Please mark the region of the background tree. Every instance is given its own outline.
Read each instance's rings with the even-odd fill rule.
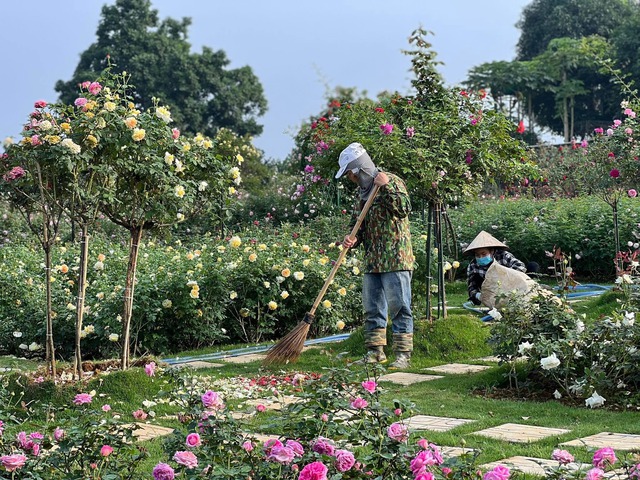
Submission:
[[[540,66],[545,73],[548,66],[544,62],[550,51],[550,42],[554,39],[567,38],[576,40],[594,35],[608,40],[633,10],[629,2],[625,0],[614,0],[604,4],[595,0],[535,0],[524,9],[520,20],[517,25],[522,32],[517,45],[517,60],[524,61],[534,60],[542,54]],[[589,55],[574,62],[570,72],[564,69],[567,74],[565,79],[553,79],[551,88],[539,90],[530,97],[532,110],[539,126],[566,136],[565,126],[571,122],[566,120],[563,109],[558,110],[558,101],[572,103],[574,131],[576,135],[584,136],[590,134],[594,128],[609,120],[616,112],[622,97],[617,88],[611,88],[609,75],[601,73],[597,65],[593,65]]]
[[[188,37],[189,18],[159,20],[157,10],[151,8],[151,0],[118,0],[112,5],[105,5],[102,9],[102,17],[97,29],[97,41],[81,54],[80,61],[71,79],[67,81],[58,81],[55,87],[63,103],[71,103],[75,98],[78,85],[85,81],[97,78],[106,67],[110,57],[116,72],[127,72],[137,80],[134,101],[139,107],[150,108],[155,98],[171,109],[176,126],[184,132],[194,134],[198,132],[213,137],[219,128],[225,127],[241,135],[259,135],[263,127],[257,123],[257,118],[265,113],[267,105],[260,82],[248,66],[235,69],[227,69],[230,63],[223,50],[215,51],[205,46],[201,53],[191,53]]]
[[[631,2],[627,0],[612,0],[608,2],[602,2],[598,0],[534,0],[524,8],[520,19],[516,25],[521,32],[516,48],[518,60],[531,60],[545,51],[550,41],[556,38],[566,37],[576,39],[592,35],[597,35],[607,39],[611,37],[615,29],[620,26],[632,10]]]

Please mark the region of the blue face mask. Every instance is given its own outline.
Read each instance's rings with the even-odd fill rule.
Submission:
[[[491,255],[487,255],[475,259],[477,264],[480,266],[486,266],[490,264],[493,260],[492,256]]]

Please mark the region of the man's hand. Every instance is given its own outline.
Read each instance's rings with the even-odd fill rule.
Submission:
[[[348,234],[344,239],[342,244],[344,248],[351,248],[357,242],[357,238],[355,237],[350,237]]]
[[[374,179],[374,184],[379,186],[380,187],[381,187],[389,183],[389,177],[383,172],[379,172],[375,178]]]

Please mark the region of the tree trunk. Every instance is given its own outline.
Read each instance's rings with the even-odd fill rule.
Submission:
[[[437,204],[435,208],[434,218],[435,236],[435,243],[438,249],[438,317],[447,318],[445,287],[444,272],[443,240],[442,227],[442,204]]]
[[[46,306],[46,339],[45,343],[46,353],[46,362],[48,365],[48,372],[52,378],[56,378],[56,369],[55,350],[53,338],[52,305],[51,278],[51,245],[48,240],[49,236],[48,216],[44,214],[43,244],[45,263],[45,292],[46,298],[45,302]]]
[[[88,259],[88,248],[89,242],[88,227],[87,223],[83,223],[81,229],[80,269],[79,270],[77,302],[76,307],[75,351],[74,370],[74,376],[81,379],[82,371],[81,337],[83,326],[83,319],[85,300],[86,283]]]
[[[433,205],[429,202],[428,208],[427,231],[427,237],[425,249],[426,251],[426,317],[429,322],[432,322],[431,293],[432,280],[433,280],[431,273],[431,266],[432,262],[431,257],[432,253],[431,249],[433,224]]]
[[[124,297],[122,341],[122,349],[121,368],[124,370],[128,368],[130,364],[130,336],[132,312],[135,283],[135,279],[139,247],[143,232],[143,227],[139,226],[130,228],[130,250],[125,289],[124,290]]]

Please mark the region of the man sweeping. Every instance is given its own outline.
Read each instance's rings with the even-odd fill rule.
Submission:
[[[368,363],[386,363],[384,348],[387,343],[387,319],[392,320],[393,348],[396,359],[388,368],[395,369],[409,368],[413,345],[413,318],[411,308],[411,279],[415,258],[413,254],[408,216],[411,210],[410,199],[404,182],[396,175],[379,171],[361,144],[352,142],[339,156],[339,170],[334,178],[339,178],[344,175],[359,186],[359,203],[355,210],[355,218],[372,192],[374,184],[379,186],[379,191],[356,237],[345,236],[343,246],[348,249],[362,244],[364,248],[364,273],[362,296],[366,316],[364,334],[367,354],[364,360]]]

